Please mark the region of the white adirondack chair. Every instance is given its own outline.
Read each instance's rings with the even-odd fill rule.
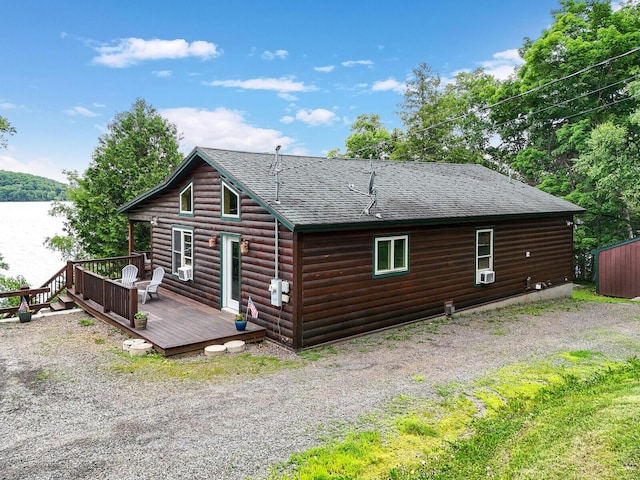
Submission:
[[[121,277],[119,280],[123,285],[133,285],[137,279],[138,273],[138,267],[132,264],[130,264],[125,266],[122,270]]]
[[[154,294],[159,300],[158,287],[161,283],[165,275],[165,271],[162,267],[158,267],[154,269],[151,281],[137,282],[136,285],[138,288],[138,292],[139,298],[142,298],[142,304],[146,303],[147,297],[152,298]]]

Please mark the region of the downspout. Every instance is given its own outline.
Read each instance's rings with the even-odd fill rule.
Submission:
[[[275,218],[275,252],[274,261],[275,265],[274,278],[277,279],[279,278],[279,227],[277,218]]]
[[[274,216],[275,224],[275,237],[274,274],[274,278],[277,279],[279,278],[279,233],[278,222],[277,217]],[[280,168],[279,151],[282,146],[278,145],[275,150],[275,184],[276,182],[275,200],[276,204],[280,203],[279,200],[279,174]]]

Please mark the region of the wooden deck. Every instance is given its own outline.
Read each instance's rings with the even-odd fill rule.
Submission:
[[[140,338],[154,345],[154,350],[165,356],[183,355],[202,352],[207,345],[220,344],[233,340],[242,340],[249,343],[263,341],[266,336],[265,328],[248,322],[245,332],[238,332],[235,327],[233,314],[226,313],[180,296],[160,288],[160,298],[147,299],[146,304],[139,303],[138,310],[149,311],[147,329],[141,330],[130,327],[128,320],[115,314],[102,312],[102,307],[95,302],[83,300],[72,291],[68,293],[79,306],[92,315],[120,329],[134,338]]]

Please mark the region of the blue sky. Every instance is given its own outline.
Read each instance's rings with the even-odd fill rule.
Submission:
[[[0,150],[0,169],[26,172],[64,181],[63,169],[85,171],[99,138],[117,113],[129,110],[137,97],[142,97],[175,125],[184,137],[180,149],[186,155],[195,145],[271,153],[280,144],[282,153],[324,156],[331,148],[343,148],[353,122],[359,114],[378,113],[387,128],[403,127],[397,114],[403,98],[403,85],[414,68],[424,61],[446,81],[458,72],[482,67],[502,79],[518,64],[517,50],[525,37],[537,38],[552,22],[551,10],[558,8],[557,0],[410,0],[394,2],[368,1],[262,1],[254,0],[182,2],[161,0],[63,1],[4,0],[0,22],[0,112],[18,131],[9,140],[9,149]]]

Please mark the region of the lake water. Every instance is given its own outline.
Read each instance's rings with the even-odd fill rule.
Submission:
[[[2,275],[14,277],[22,275],[32,287],[39,287],[65,265],[59,254],[48,249],[43,245],[45,238],[63,233],[63,218],[49,216],[48,212],[52,205],[52,202],[0,202],[0,253],[3,257],[4,262],[8,264],[9,270],[0,271]]]

